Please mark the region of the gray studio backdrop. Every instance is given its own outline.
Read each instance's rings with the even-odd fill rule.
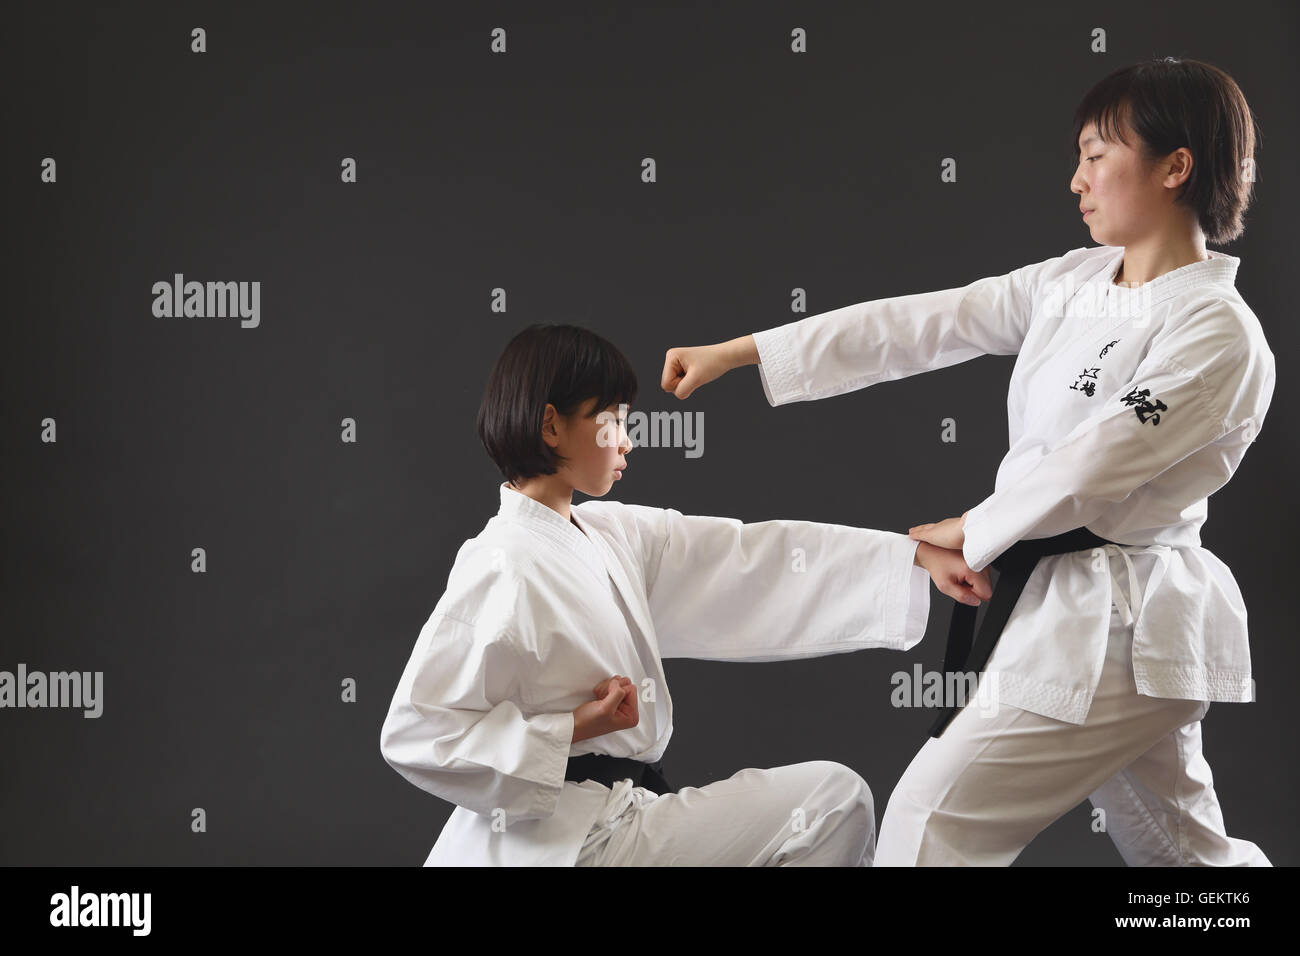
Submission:
[[[1272,412],[1236,478],[1212,500],[1202,542],[1232,567],[1249,607],[1258,702],[1212,706],[1203,736],[1230,833],[1256,842],[1277,865],[1300,860],[1292,807],[1298,775],[1289,709],[1295,698],[1296,397],[1286,367],[1297,346],[1294,303],[1281,281],[1295,276],[1296,18],[1291,4],[1067,5],[816,4],[631,5],[249,4],[26,5],[6,23],[6,205],[10,243],[3,345],[3,670],[102,672],[101,716],[66,708],[0,710],[0,864],[421,864],[452,808],[408,783],[381,760],[378,734],[396,682],[461,545],[497,510],[499,477],[475,437],[474,417],[488,368],[513,332],[537,320],[585,323],[624,349],[642,378],[638,409],[704,412],[704,454],[642,447],[614,492],[620,500],[755,521],[781,516],[893,530],[962,513],[987,497],[1007,441],[1005,398],[1013,357],[989,357],[823,401],[770,408],[753,367],[738,371],[680,403],[657,387],[666,348],[708,343],[791,321],[791,289],[807,289],[807,315],[879,297],[957,286],[1092,243],[1071,193],[1070,114],[1085,90],[1110,70],[1157,53],[1209,60],[1237,78],[1261,121],[1257,195],[1244,238],[1222,250],[1242,258],[1237,286],[1261,319],[1280,368]],[[677,785],[701,785],[743,768],[829,758],[850,765],[872,785],[879,811],[926,734],[933,713],[890,706],[893,672],[939,668],[952,601],[933,590],[928,636],[916,647],[782,663],[668,662],[677,725],[665,767]],[[257,324],[234,317],[156,317],[152,287],[182,274],[188,280],[259,284]],[[1117,865],[1120,859],[1083,804],[1046,829],[1019,864]],[[942,443],[940,420],[956,418],[958,441]],[[940,181],[943,158],[957,159],[957,182]],[[1107,53],[1090,50],[1096,27],[1107,30]],[[790,51],[794,29],[806,30],[808,52]],[[505,30],[507,52],[491,52],[493,29]],[[642,182],[643,158],[656,160],[656,182]],[[207,52],[192,52],[193,29],[203,28]],[[506,312],[492,311],[493,289],[505,289]]]

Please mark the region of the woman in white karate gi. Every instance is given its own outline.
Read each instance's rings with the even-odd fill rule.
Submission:
[[[534,326],[515,336],[492,371],[479,416],[479,435],[504,475],[498,514],[459,549],[444,593],[417,639],[381,731],[381,754],[410,783],[457,805],[425,863],[429,865],[869,865],[874,851],[875,819],[870,789],[850,768],[825,760],[739,772],[725,780],[672,793],[660,763],[672,733],[672,703],[661,660],[666,657],[759,661],[785,660],[876,647],[907,649],[922,638],[928,617],[930,575],[943,592],[973,604],[991,592],[986,573],[971,573],[961,555],[896,533],[801,521],[742,522],[610,501],[570,502],[574,490],[600,498],[621,478],[630,446],[620,409],[635,400],[636,376],[621,353],[601,337],[574,326]]]
[[[1017,356],[1008,394],[1009,446],[991,495],[958,518],[913,527],[912,537],[962,550],[971,569],[999,568],[989,614],[999,606],[998,590],[1018,560],[1024,587],[987,662],[986,679],[996,679],[1000,708],[965,707],[937,725],[891,795],[881,826],[875,865],[1009,865],[1038,832],[1086,798],[1105,812],[1105,828],[1128,865],[1270,865],[1258,846],[1227,835],[1199,731],[1211,701],[1253,701],[1245,605],[1229,567],[1199,543],[1209,496],[1229,481],[1262,425],[1275,386],[1274,360],[1257,318],[1234,287],[1239,259],[1204,247],[1237,238],[1251,195],[1255,121],[1241,92],[1227,74],[1200,62],[1167,58],[1116,71],[1095,87],[1076,110],[1073,141],[1079,165],[1069,185],[1098,243],[955,289],[863,302],[714,346],[668,351],[662,385],[681,398],[733,367],[757,363],[771,405],[823,398],[990,354]],[[978,673],[982,663],[961,649],[954,656]]]

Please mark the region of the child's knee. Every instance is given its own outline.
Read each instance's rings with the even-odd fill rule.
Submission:
[[[874,797],[868,784],[860,775],[846,765],[831,761],[815,761],[823,780],[822,785],[828,795],[828,803],[848,815],[859,819],[867,829],[874,831],[875,823]]]

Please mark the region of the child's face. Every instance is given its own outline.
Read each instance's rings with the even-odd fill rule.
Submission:
[[[559,473],[574,489],[592,497],[601,497],[606,494],[627,466],[625,455],[632,447],[626,432],[626,407],[615,403],[593,415],[598,399],[590,398],[570,416],[556,416],[556,451],[569,459],[560,465]]]

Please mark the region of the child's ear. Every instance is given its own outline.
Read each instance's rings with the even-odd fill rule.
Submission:
[[[558,414],[553,404],[546,404],[542,426],[542,438],[550,447],[556,447],[559,443],[558,420]]]

